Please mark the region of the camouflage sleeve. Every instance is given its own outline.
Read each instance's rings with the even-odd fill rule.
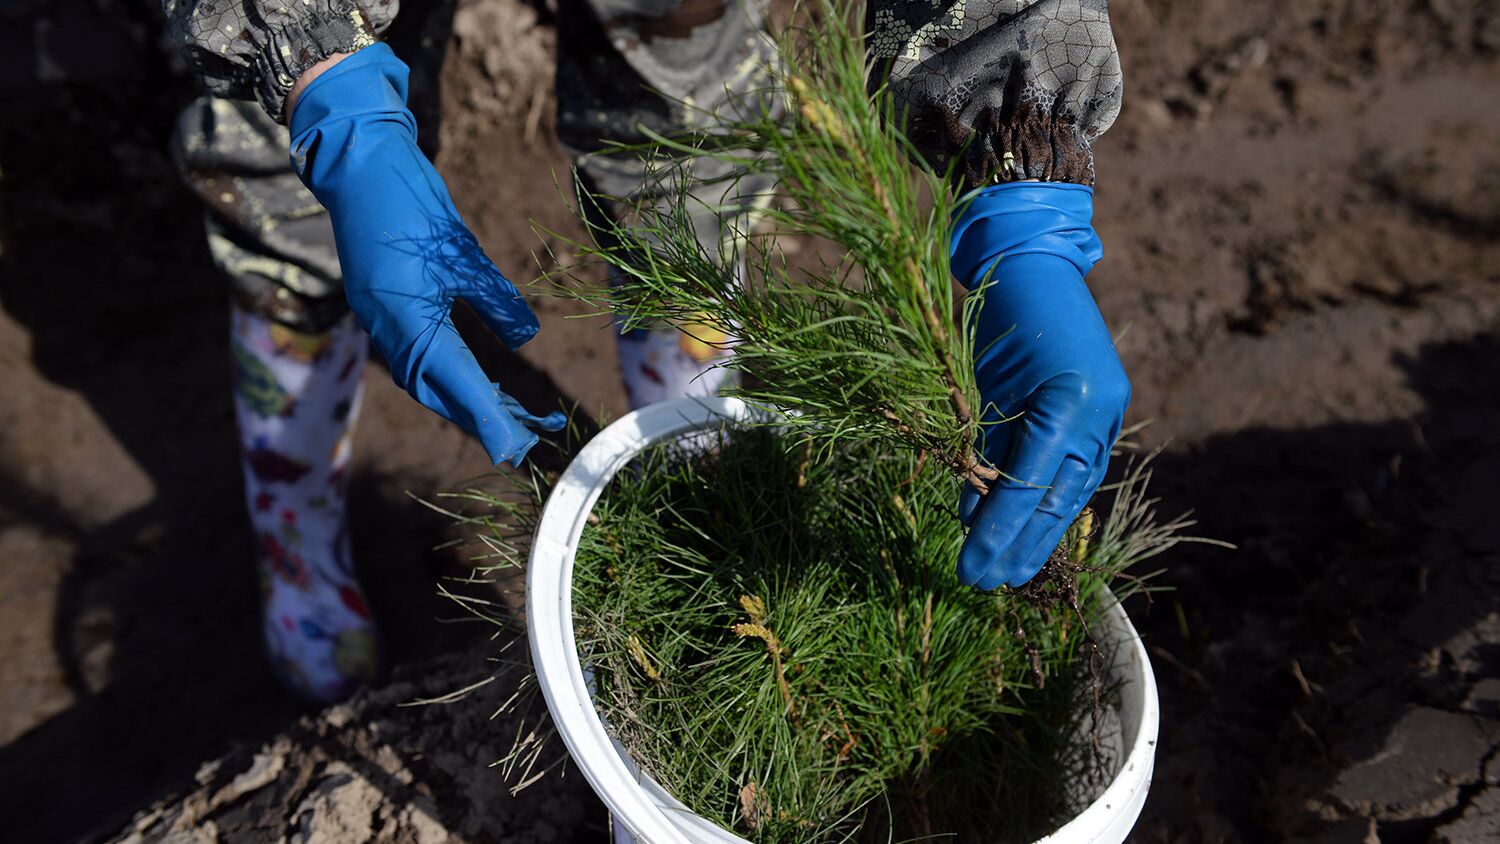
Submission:
[[[1112,124],[1120,109],[1123,77],[1108,17],[1108,0],[870,0],[872,53],[889,64],[890,91],[909,136],[928,162],[940,170],[956,163],[956,173],[972,186],[1026,179],[1092,184],[1095,177],[1091,143]]]
[[[778,113],[780,102],[768,96],[777,49],[764,30],[770,0],[558,0],[557,91],[557,137],[573,155],[583,187],[599,202],[583,204],[587,214],[597,210],[623,214],[636,200],[653,199],[666,208],[677,197],[680,173],[642,160],[638,153],[611,150],[612,143],[647,143],[650,131],[672,136],[714,121],[757,115],[766,107]],[[726,237],[746,227],[755,207],[772,189],[764,174],[726,181],[735,168],[727,161],[701,158],[691,164],[690,213],[696,235],[707,248],[717,249]]]
[[[733,119],[742,105],[754,112],[755,92],[765,89],[771,81],[768,69],[775,58],[775,46],[763,29],[769,0],[559,0],[557,89],[559,100],[558,132],[566,147],[584,151],[599,149],[607,142],[637,143],[646,140],[641,128],[672,134],[714,118]]]
[[[280,122],[286,98],[297,78],[308,68],[336,52],[351,52],[372,44],[397,14],[399,0],[162,0],[170,32],[210,94],[231,99],[257,99],[270,117]]]

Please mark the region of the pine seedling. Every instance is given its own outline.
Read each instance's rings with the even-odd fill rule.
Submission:
[[[818,27],[784,34],[775,92],[760,92],[732,111],[751,116],[727,122],[703,121],[714,128],[684,139],[656,136],[650,147],[633,150],[650,160],[676,162],[655,183],[678,186],[664,203],[659,192],[645,192],[620,218],[586,213],[594,243],[573,245],[584,255],[608,263],[614,275],[608,294],[568,273],[560,287],[615,314],[627,328],[667,322],[698,338],[734,337],[734,354],[725,365],[742,373],[737,395],[774,410],[821,449],[846,440],[870,441],[931,457],[984,492],[1000,474],[975,454],[983,413],[972,371],[974,341],[968,317],[980,300],[957,295],[948,266],[947,233],[957,202],[946,176],[911,165],[916,157],[882,88],[872,91],[863,33],[845,11],[821,0]],[[781,196],[765,210],[766,233],[731,230],[720,248],[705,246],[694,235],[692,219],[706,190],[687,191],[693,161],[706,157],[733,163],[737,174],[722,182],[725,197],[736,195],[739,181],[751,173],[771,173]],[[789,261],[782,245],[788,237],[832,242],[840,256],[808,268]]]

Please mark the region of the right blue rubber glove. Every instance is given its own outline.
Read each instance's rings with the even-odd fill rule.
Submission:
[[[526,426],[559,431],[567,420],[560,411],[541,417],[529,413],[488,378],[458,333],[450,317],[454,299],[464,299],[512,350],[536,334],[538,321],[515,287],[496,269],[456,211],[442,179],[418,147],[415,119],[406,106],[408,69],[385,44],[375,44],[346,57],[310,83],[297,100],[290,124],[293,163],[301,178],[331,215],[348,303],[386,361],[395,381],[419,402],[477,437],[493,462],[518,464],[538,439]]]
[[[952,272],[967,288],[984,290],[978,315],[975,372],[984,406],[981,448],[984,457],[1003,474],[983,497],[967,483],[960,496],[960,517],[970,528],[957,564],[959,580],[984,590],[1023,585],[1035,575],[1101,483],[1131,395],[1129,383],[1106,325],[1083,279],[1102,255],[1102,246],[1091,225],[1093,189],[1075,184],[1019,182],[993,186],[980,191],[958,214],[950,240]]]

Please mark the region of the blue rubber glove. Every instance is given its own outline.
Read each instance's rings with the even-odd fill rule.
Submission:
[[[298,100],[290,123],[293,163],[300,177],[331,215],[348,303],[388,364],[394,380],[416,400],[478,438],[493,462],[518,464],[538,439],[527,426],[553,431],[566,424],[562,412],[536,417],[489,379],[459,335],[450,317],[454,299],[464,299],[512,350],[536,334],[539,322],[517,290],[494,266],[458,214],[438,173],[418,148],[415,119],[406,106],[408,69],[385,44],[376,44],[343,59],[308,85]]]
[[[984,288],[978,316],[975,371],[984,407],[983,456],[1004,475],[983,498],[967,483],[960,497],[960,517],[970,528],[957,564],[959,580],[985,590],[1026,584],[1039,570],[1101,483],[1131,395],[1129,383],[1106,325],[1083,279],[1102,255],[1101,244],[1091,225],[1093,191],[1074,184],[1021,182],[987,187],[962,209],[955,222],[950,242],[953,273],[969,289]]]

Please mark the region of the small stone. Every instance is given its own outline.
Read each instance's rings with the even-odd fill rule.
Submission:
[[[323,715],[323,721],[329,726],[335,729],[342,729],[350,724],[353,719],[352,710],[345,703],[329,708]]]
[[[254,758],[250,768],[237,775],[230,783],[214,795],[210,805],[218,806],[235,800],[244,795],[260,789],[274,782],[281,773],[285,765],[285,758],[279,754],[257,753]]]
[[[329,765],[323,778],[296,809],[283,841],[287,844],[356,844],[373,839],[375,814],[385,801],[379,789],[343,763],[335,762]]]

